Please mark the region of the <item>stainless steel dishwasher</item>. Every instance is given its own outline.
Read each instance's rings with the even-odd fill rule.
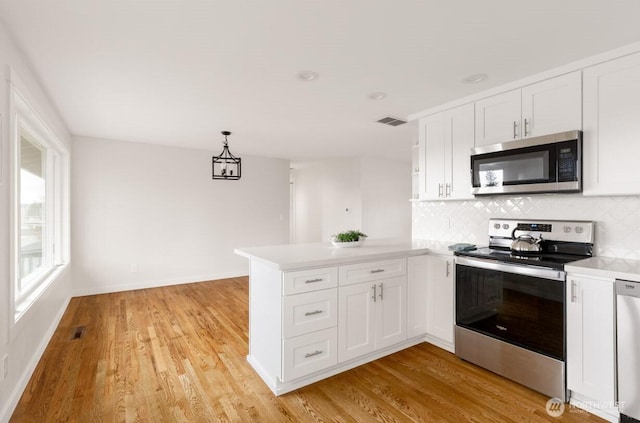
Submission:
[[[640,422],[640,282],[635,282],[623,280],[616,280],[617,304],[617,349],[618,365],[617,372],[619,409],[621,416],[621,422]]]

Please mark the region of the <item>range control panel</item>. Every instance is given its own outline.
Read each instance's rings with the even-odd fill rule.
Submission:
[[[591,221],[571,221],[549,220],[501,219],[493,218],[489,220],[488,235],[492,238],[511,238],[515,231],[515,236],[529,234],[537,238],[541,237],[546,240],[587,243],[594,244],[595,228],[595,222]]]
[[[520,230],[527,231],[552,232],[552,224],[532,223],[518,223],[516,227]]]

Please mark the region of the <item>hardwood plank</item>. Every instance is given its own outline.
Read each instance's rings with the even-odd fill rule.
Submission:
[[[12,417],[11,422],[124,422],[135,421],[158,422],[359,422],[368,421],[391,422],[597,422],[602,420],[583,411],[569,408],[560,418],[549,417],[545,408],[547,397],[459,359],[453,355],[432,345],[424,343],[279,397],[274,396],[246,361],[248,345],[248,278],[233,278],[222,280],[134,291],[73,298],[31,379]],[[71,339],[75,326],[86,326],[83,338]]]

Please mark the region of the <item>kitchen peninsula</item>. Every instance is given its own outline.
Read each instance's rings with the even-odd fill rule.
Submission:
[[[421,297],[416,292],[424,278],[426,255],[430,250],[425,243],[408,240],[368,240],[359,248],[337,248],[328,243],[280,245],[236,249],[234,253],[250,259],[249,316],[249,346],[248,361],[277,396],[424,341],[424,334],[411,330],[415,316],[426,315],[420,302],[410,300]]]

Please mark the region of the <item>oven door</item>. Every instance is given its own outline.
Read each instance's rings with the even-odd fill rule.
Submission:
[[[496,261],[462,257],[458,257],[456,263],[456,325],[521,347],[563,361],[565,356],[565,272],[541,267],[503,263]]]

